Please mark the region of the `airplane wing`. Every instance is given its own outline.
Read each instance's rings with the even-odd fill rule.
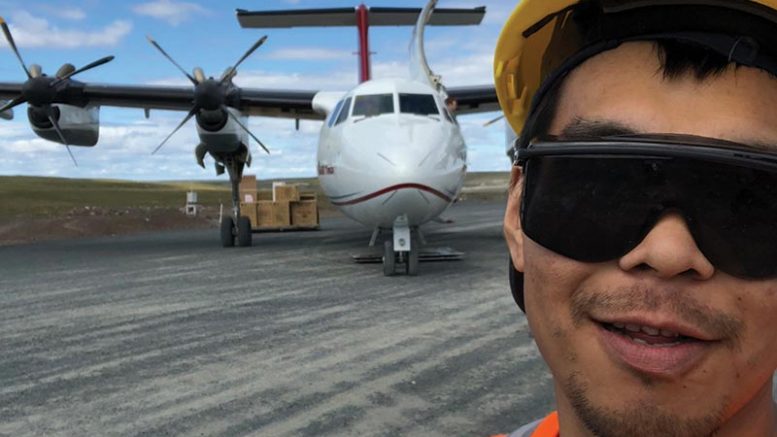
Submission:
[[[449,97],[454,99],[457,103],[456,115],[499,111],[500,109],[494,85],[482,85],[480,86],[472,86],[445,88]]]
[[[100,106],[109,106],[133,108],[190,111],[194,97],[194,88],[187,86],[153,86],[111,85],[80,83],[73,83],[68,88],[67,103],[82,106],[89,104]],[[312,103],[317,91],[240,88],[235,107],[248,115],[313,120],[323,120],[325,115],[314,112]],[[0,99],[13,99],[21,93],[23,83],[0,83]]]

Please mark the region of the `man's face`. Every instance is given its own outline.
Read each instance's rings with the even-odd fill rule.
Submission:
[[[516,268],[525,274],[527,316],[539,347],[554,376],[559,410],[570,420],[602,435],[708,435],[722,426],[721,435],[728,435],[730,425],[741,432],[759,420],[773,423],[770,379],[777,368],[777,280],[744,280],[721,272],[700,252],[681,214],[666,213],[637,247],[617,260],[595,264],[578,262],[559,255],[535,243],[521,232],[518,211],[520,189],[510,196],[505,223],[506,236]],[[727,69],[723,74],[699,81],[692,74],[665,80],[653,43],[629,43],[593,58],[572,72],[563,85],[558,111],[549,133],[560,136],[589,128],[615,126],[639,133],[678,133],[723,139],[746,144],[777,144],[777,80],[754,68]]]

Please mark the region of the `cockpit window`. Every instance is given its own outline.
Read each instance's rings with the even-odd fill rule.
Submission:
[[[343,104],[339,114],[337,118],[336,125],[341,123],[347,119],[350,108],[352,98],[348,97]]]
[[[439,110],[433,96],[428,94],[399,94],[400,112],[405,113],[421,115],[439,115]]]
[[[344,101],[340,100],[337,104],[335,108],[332,112],[330,116],[330,118],[328,122],[328,127],[331,127],[330,128],[334,125],[335,121],[339,115],[339,112],[343,105]]]
[[[365,116],[369,117],[384,114],[394,114],[394,109],[393,94],[380,94],[378,95],[366,95],[356,96],[352,116]]]

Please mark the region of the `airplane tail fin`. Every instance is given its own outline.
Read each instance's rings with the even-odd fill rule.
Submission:
[[[425,28],[430,19],[438,0],[430,0],[421,11],[416,24],[410,46],[410,75],[411,79],[422,82],[426,82],[439,91],[442,91],[441,76],[435,75],[429,66],[426,56],[424,45],[424,38]]]
[[[371,79],[371,72],[369,42],[369,27],[374,26],[418,26],[419,14],[429,9],[424,24],[452,26],[480,24],[486,12],[485,6],[469,9],[445,9],[427,5],[423,10],[416,8],[376,7],[368,8],[363,4],[357,8],[302,9],[288,10],[251,11],[237,9],[237,19],[242,28],[282,28],[305,27],[331,27],[354,26],[358,28],[359,34],[360,78],[362,82]],[[419,33],[423,40],[423,32]],[[429,2],[436,4],[436,0]]]

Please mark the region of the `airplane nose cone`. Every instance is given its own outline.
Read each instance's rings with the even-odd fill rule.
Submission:
[[[439,161],[450,153],[449,146],[451,142],[450,134],[439,121],[427,117],[385,116],[353,123],[345,132],[345,143],[367,154],[372,153],[380,159],[374,160],[376,171],[393,173],[395,177],[404,178],[421,173],[431,165],[441,165],[446,167],[449,163]],[[460,156],[457,158],[466,159]]]
[[[439,121],[428,117],[408,116],[385,116],[354,123],[344,132],[348,151],[345,155],[355,158],[347,167],[358,170],[366,183],[362,191],[380,202],[380,207],[373,220],[378,226],[391,228],[395,217],[406,214],[412,225],[420,225],[436,217],[453,202],[458,195],[464,175],[466,156],[464,143],[457,131]]]

